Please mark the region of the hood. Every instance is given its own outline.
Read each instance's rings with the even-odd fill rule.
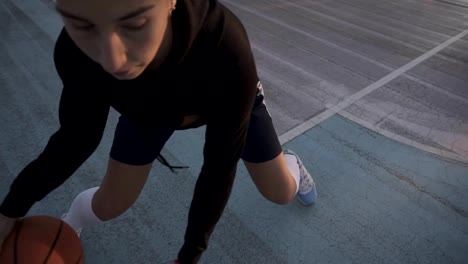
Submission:
[[[202,29],[209,14],[211,6],[215,5],[216,0],[177,0],[176,8],[171,16],[173,40],[169,58],[171,64],[177,64],[181,62],[190,49],[194,41],[197,37]]]

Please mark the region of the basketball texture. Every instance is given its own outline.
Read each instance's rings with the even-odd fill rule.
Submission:
[[[17,222],[13,230],[4,242],[0,256],[0,263],[7,264],[84,264],[84,259],[82,245],[80,239],[72,228],[62,220],[58,218],[47,216],[29,216],[23,218]]]

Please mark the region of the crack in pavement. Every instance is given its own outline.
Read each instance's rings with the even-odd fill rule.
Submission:
[[[398,179],[407,183],[419,192],[426,194],[433,198],[436,201],[445,206],[459,215],[465,218],[468,218],[468,211],[465,210],[455,205],[449,201],[442,197],[436,194],[426,190],[423,186],[420,186],[410,178],[396,170],[397,169],[392,168],[374,156],[367,152],[361,149],[357,146],[343,139],[339,138],[330,131],[324,128],[324,129],[331,137],[350,149],[354,152],[361,157],[366,159],[369,162],[380,167],[390,174],[394,176]],[[362,133],[367,133],[366,131]]]

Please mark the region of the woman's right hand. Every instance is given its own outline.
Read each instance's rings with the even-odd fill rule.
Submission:
[[[2,249],[4,240],[6,239],[12,230],[15,224],[17,219],[7,217],[1,214],[0,215],[0,254]]]

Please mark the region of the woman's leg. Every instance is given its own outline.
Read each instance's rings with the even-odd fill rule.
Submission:
[[[173,130],[167,129],[151,129],[139,127],[125,117],[121,117],[117,126],[106,173],[102,183],[99,187],[94,187],[86,190],[81,193],[75,198],[70,207],[68,212],[63,217],[64,221],[68,223],[79,233],[82,227],[88,226],[110,220],[119,216],[131,207],[138,198],[151,170],[153,162],[159,154],[164,145],[173,133]]]
[[[287,150],[285,152],[281,153],[274,159],[264,162],[259,162],[255,163],[243,160],[248,171],[261,194],[267,199],[275,203],[282,204],[287,204],[296,196],[303,205],[309,205],[315,203],[317,193],[313,179],[304,166],[298,156],[291,151]]]
[[[252,113],[246,145],[243,156],[244,163],[257,188],[265,198],[275,203],[282,204],[289,203],[296,195],[302,203],[308,205],[315,202],[316,196],[315,183],[297,155],[291,151],[283,151],[280,144],[269,113],[265,104],[263,90],[259,82],[257,98]]]
[[[108,167],[103,181],[100,186],[88,189],[80,193],[74,200],[71,205],[69,210],[64,217],[64,221],[71,225],[74,229],[78,231],[83,227],[110,220],[119,216],[132,206],[137,199],[146,181],[151,169],[151,164],[136,166],[125,164],[110,158],[108,163]]]
[[[260,193],[267,199],[278,204],[287,204],[295,197],[298,187],[296,181],[289,171],[283,154],[280,154],[272,160],[259,163],[249,162],[244,160],[244,163],[252,179]]]

